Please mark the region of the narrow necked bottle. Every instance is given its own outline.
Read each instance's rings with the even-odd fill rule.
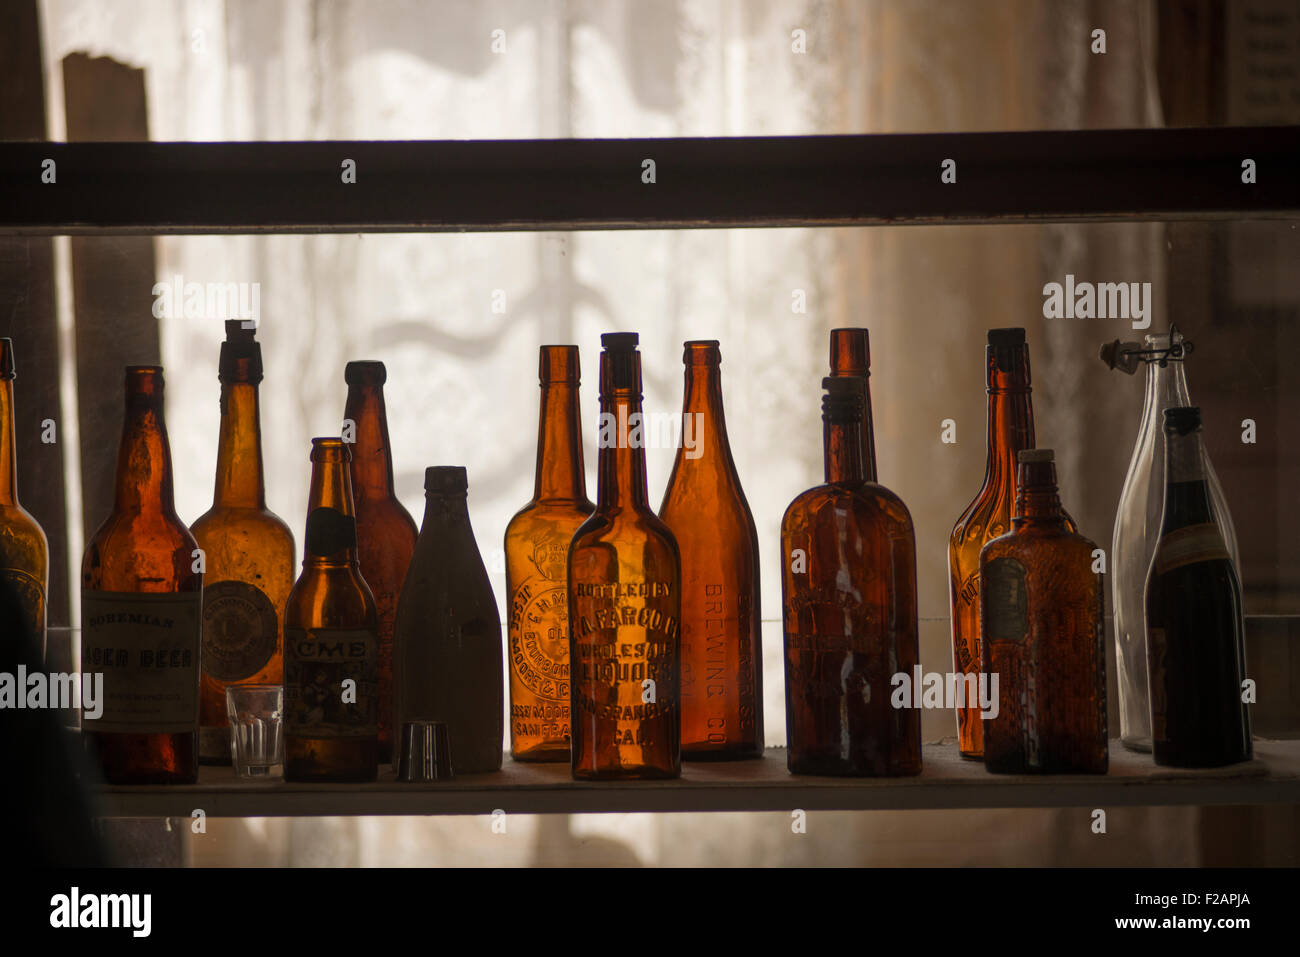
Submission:
[[[341,438],[313,438],[312,469],[302,570],[287,599],[284,621],[285,661],[284,699],[285,777],[291,781],[318,782],[375,781],[378,767],[378,628],[375,602],[358,564],[356,524],[349,466],[350,450]]]
[[[285,604],[294,579],[295,543],[288,525],[266,508],[258,394],[262,373],[261,351],[253,329],[245,329],[242,320],[226,321],[226,338],[220,350],[221,415],[213,507],[192,525],[192,532],[205,557],[203,624],[203,668],[200,702],[200,761],[209,764],[230,764],[231,750],[226,701],[226,687],[239,684],[280,684],[283,680],[283,619]]]
[[[1174,328],[1170,332],[1145,336],[1145,354],[1115,367],[1129,372],[1144,364],[1146,380],[1142,418],[1116,514],[1111,554],[1113,560],[1111,571],[1121,740],[1128,749],[1143,752],[1151,751],[1151,712],[1147,666],[1148,653],[1144,603],[1147,575],[1160,533],[1165,490],[1165,449],[1164,410],[1191,406],[1186,375],[1187,351],[1181,334]],[[1209,458],[1204,459],[1203,467],[1211,502],[1230,557],[1238,563],[1236,538],[1226,499]]]
[[[1160,535],[1148,575],[1145,598],[1153,753],[1156,764],[1183,767],[1214,767],[1244,761],[1253,756],[1248,705],[1243,702],[1245,671],[1244,622],[1239,576],[1212,501],[1204,464],[1199,408],[1176,407],[1165,411],[1166,485]]]
[[[579,410],[579,354],[577,345],[542,345],[539,371],[541,399],[534,498],[512,518],[506,529],[504,543],[508,597],[508,645],[512,756],[519,761],[568,761],[570,754],[569,626],[567,588],[568,550],[574,534],[594,509],[586,494]]]
[[[1033,449],[1019,452],[1018,490],[1011,532],[985,544],[980,556],[982,681],[988,680],[981,693],[985,765],[990,771],[1013,773],[1105,773],[1108,766],[1107,711],[1103,614],[1104,586],[1093,542],[1068,530],[1059,498],[1053,450]]]
[[[572,743],[571,766],[575,779],[679,777],[681,752],[680,667],[681,570],[679,549],[672,533],[648,506],[643,435],[640,357],[635,333],[603,334],[600,373],[601,412],[599,440],[598,498],[596,509],[576,533],[569,551],[569,581]]]
[[[824,483],[793,499],[782,520],[781,547],[788,769],[797,775],[896,776],[918,774],[921,768],[920,712],[916,702],[895,705],[896,674],[910,679],[919,661],[915,540],[910,514],[900,499],[886,488],[866,481],[862,439],[864,384],[854,377],[828,377],[823,380]]]
[[[193,783],[197,780],[202,590],[203,582],[195,539],[175,513],[171,459],[164,415],[164,380],[161,366],[133,366],[126,369],[126,412],[117,461],[114,509],[90,540],[82,562],[82,673],[103,674],[102,711],[96,716],[83,706],[83,733],[109,784]]]
[[[676,539],[681,557],[681,657],[682,757],[687,760],[725,760],[762,756],[764,747],[761,683],[762,668],[758,543],[755,525],[731,455],[723,412],[718,342],[710,340],[685,342],[685,384],[681,440],[659,514]]]
[[[425,470],[426,508],[416,548],[402,589],[397,611],[395,663],[397,728],[407,721],[440,721],[447,726],[454,774],[468,774],[500,770],[503,757],[503,679],[500,617],[488,575],[477,546],[467,509],[467,476],[464,467],[432,467]]]
[[[830,331],[830,376],[859,377],[863,383],[864,399],[862,426],[862,443],[866,481],[878,482],[873,421],[869,382],[870,370],[870,355],[869,334],[867,328],[837,328]]]
[[[415,546],[418,533],[414,521],[395,495],[392,458],[383,390],[387,375],[382,361],[352,361],[345,366],[345,379],[348,389],[345,411],[345,436],[351,450],[351,474],[356,511],[357,546],[361,572],[374,597],[378,614],[379,694],[379,741],[381,761],[389,761],[393,751],[393,641],[397,601]]]
[[[12,339],[0,337],[0,578],[15,594],[29,633],[43,659],[46,647],[46,601],[48,582],[48,548],[46,538],[39,524],[18,502],[14,394],[15,365]]]

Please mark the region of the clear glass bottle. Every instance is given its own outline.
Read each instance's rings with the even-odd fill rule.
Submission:
[[[1151,716],[1148,677],[1147,633],[1143,605],[1147,576],[1160,531],[1165,489],[1166,440],[1163,425],[1164,411],[1170,408],[1191,406],[1183,363],[1190,350],[1176,327],[1168,333],[1146,335],[1142,353],[1132,343],[1119,347],[1123,354],[1106,360],[1114,367],[1133,374],[1139,362],[1146,366],[1146,389],[1140,427],[1117,510],[1111,552],[1111,572],[1121,736],[1123,744],[1132,751],[1151,752]],[[1235,568],[1239,566],[1236,537],[1225,498],[1211,463],[1206,456],[1202,462],[1210,499]]]

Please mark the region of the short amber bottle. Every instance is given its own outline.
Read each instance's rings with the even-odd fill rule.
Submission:
[[[202,591],[203,585],[196,541],[175,513],[171,459],[164,415],[164,380],[161,366],[133,366],[126,369],[126,412],[117,460],[114,510],[88,542],[82,565],[82,673],[103,674],[102,713],[96,718],[83,706],[83,734],[109,784],[183,784],[197,781]]]
[[[586,495],[579,408],[579,355],[577,345],[544,345],[540,351],[541,400],[534,497],[508,522],[504,539],[508,609],[508,652],[511,751],[515,761],[568,761],[570,756],[569,615],[567,592],[568,550],[574,534],[595,508]]]
[[[855,376],[824,378],[823,421],[825,482],[794,498],[782,520],[781,547],[788,769],[797,774],[860,776],[900,776],[918,774],[921,768],[920,711],[912,707],[895,707],[892,701],[896,675],[910,676],[919,660],[915,540],[910,514],[901,500],[882,485],[866,482],[862,442],[864,384]]]
[[[232,757],[225,689],[237,684],[280,684],[283,679],[283,619],[285,604],[294,579],[295,543],[289,527],[266,507],[258,393],[263,374],[261,352],[253,330],[238,319],[226,322],[226,338],[220,352],[221,416],[213,506],[190,527],[205,557],[203,632],[203,670],[200,705],[200,761],[206,764],[229,764]]]
[[[289,596],[285,613],[285,778],[290,781],[321,782],[375,781],[379,759],[378,734],[378,626],[375,602],[358,566],[356,528],[349,468],[349,449],[340,438],[315,438],[311,454],[312,470],[302,571]]]
[[[681,670],[682,754],[684,760],[726,760],[761,757],[764,747],[761,678],[762,667],[758,541],[754,522],[731,454],[723,411],[718,342],[710,340],[684,343],[685,385],[681,439],[659,515],[673,533],[680,551],[682,568]]]
[[[569,579],[572,743],[571,769],[577,779],[673,778],[680,776],[680,618],[681,571],[679,550],[672,533],[648,506],[641,406],[641,365],[634,332],[602,335],[598,492],[596,509],[576,533],[569,552]]]
[[[985,544],[980,557],[980,588],[982,669],[993,704],[983,718],[984,762],[990,771],[1009,773],[1105,773],[1108,766],[1107,713],[1103,611],[1104,576],[1093,570],[1099,560],[1096,544],[1068,529],[1058,496],[1053,451],[1044,449],[1019,452],[1018,490],[1011,532]],[[996,694],[991,680],[997,675]]]

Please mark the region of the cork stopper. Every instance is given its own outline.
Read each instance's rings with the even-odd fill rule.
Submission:
[[[464,495],[467,491],[467,471],[465,467],[459,466],[438,466],[427,468],[425,474],[425,487],[426,495]]]
[[[369,360],[358,360],[349,362],[345,365],[345,383],[349,385],[383,385],[386,381],[386,369],[383,361]]]
[[[600,383],[602,395],[616,391],[631,392],[640,397],[642,386],[640,355],[637,349],[639,338],[637,333],[608,333],[601,336],[602,348],[600,367]]]

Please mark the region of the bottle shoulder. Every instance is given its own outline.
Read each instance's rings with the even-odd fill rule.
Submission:
[[[292,532],[288,525],[274,513],[265,508],[224,507],[213,506],[190,525],[190,531],[202,546],[203,540],[232,533],[248,534],[256,531],[278,542],[287,542],[292,545],[294,540]]]
[[[848,512],[856,515],[863,521],[896,525],[909,531],[913,528],[910,512],[900,498],[886,487],[877,483],[864,483],[857,485],[825,484],[811,488],[795,497],[785,511],[782,522],[783,530],[794,524],[813,521],[825,516],[828,510],[835,513]]]
[[[24,553],[38,553],[43,556],[48,555],[48,542],[43,530],[37,521],[19,505],[0,506],[0,556],[11,550]]]
[[[649,509],[623,508],[616,511],[606,510],[598,507],[574,533],[571,551],[613,541],[628,541],[643,540],[656,541],[670,548],[674,554],[678,553],[677,541],[669,526]]]

